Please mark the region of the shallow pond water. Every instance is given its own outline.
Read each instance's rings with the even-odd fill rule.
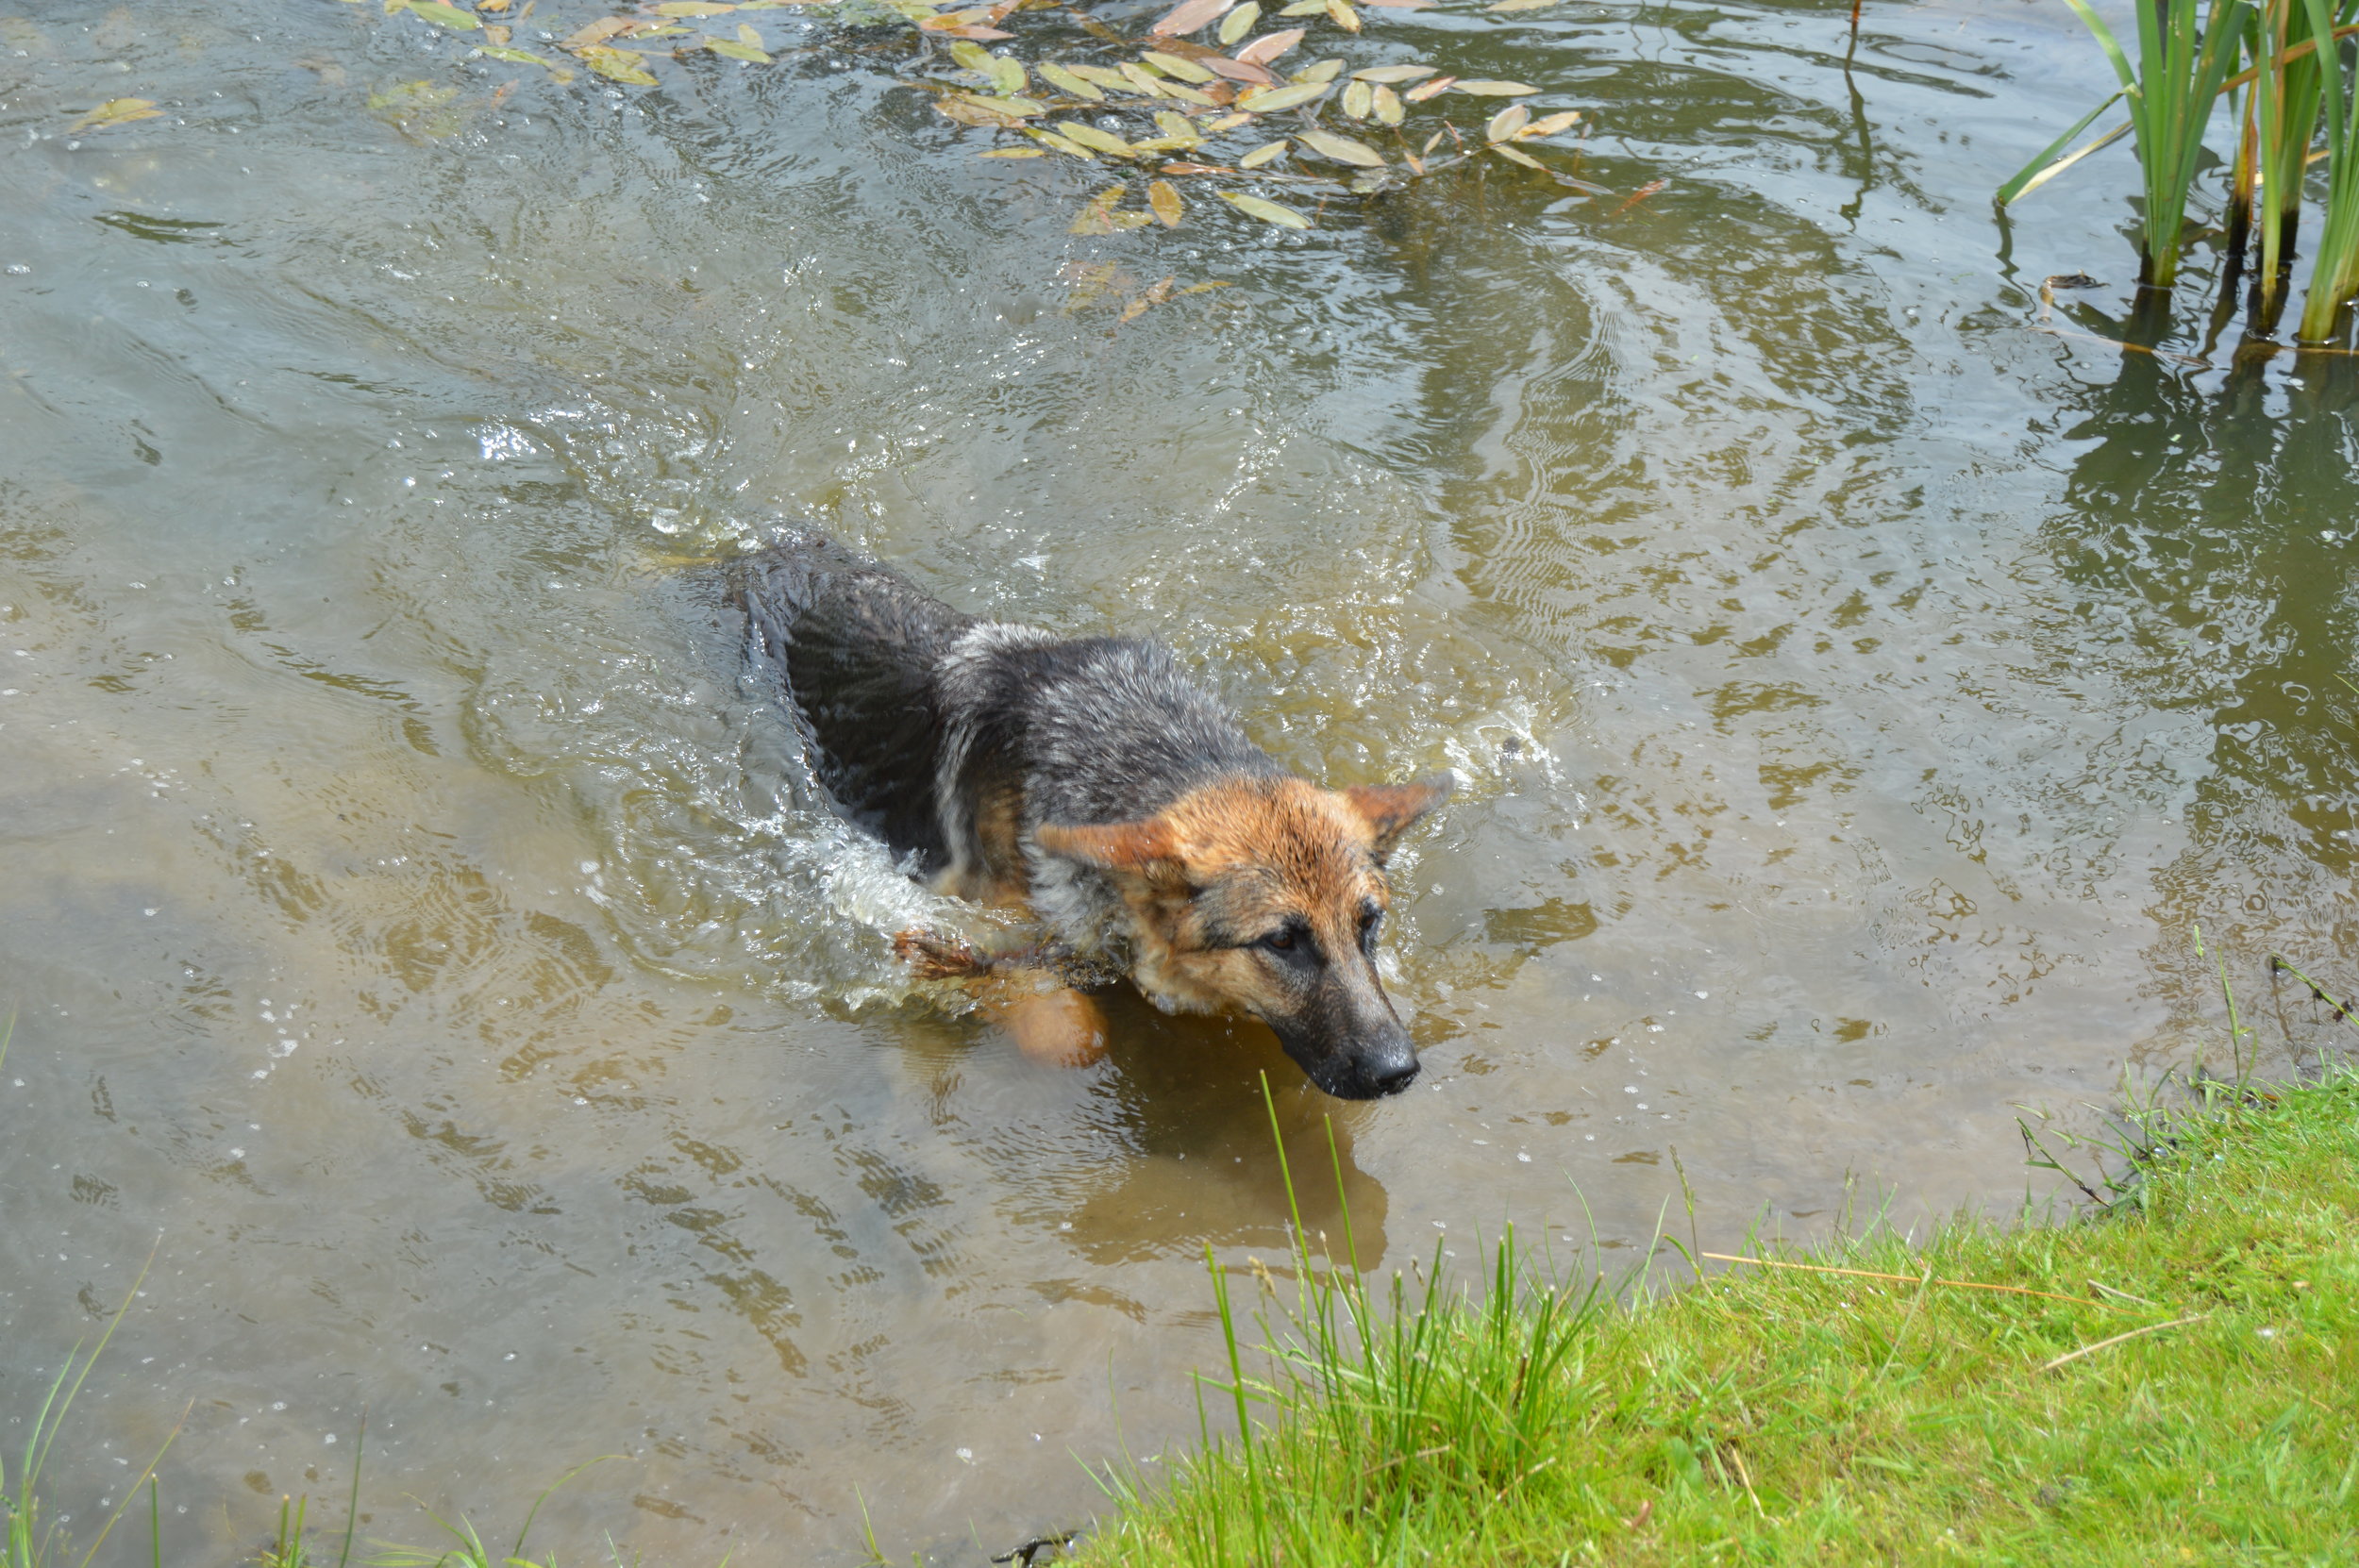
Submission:
[[[154,1262],[52,1465],[60,1508],[88,1528],[186,1409],[162,1493],[174,1561],[236,1561],[293,1491],[334,1518],[365,1406],[364,1535],[430,1538],[419,1503],[505,1526],[571,1465],[621,1454],[548,1503],[535,1539],[585,1558],[604,1534],[657,1561],[857,1559],[863,1499],[886,1552],[965,1560],[1097,1505],[1083,1466],[1194,1440],[1190,1374],[1216,1346],[1203,1269],[1285,1244],[1262,1073],[1301,1169],[1331,1119],[1363,1262],[1392,1269],[1514,1223],[1564,1251],[1643,1258],[1684,1167],[1704,1244],[1823,1236],[1848,1206],[2010,1211],[2027,1189],[2018,1106],[2089,1120],[2124,1076],[2226,1055],[2222,955],[2272,1070],[2319,1043],[2317,1010],[2267,989],[2268,950],[2351,979],[2353,443],[2348,363],[2228,362],[2191,295],[2161,355],[2116,350],[2132,263],[2127,153],[2108,152],[1998,225],[1987,193],[2110,83],[2063,7],[1871,5],[1847,73],[1842,7],[1598,3],[1518,15],[1385,12],[1364,44],[1543,86],[1542,104],[1590,110],[1585,198],[1498,165],[1288,234],[1204,209],[1174,232],[1067,233],[1103,171],[973,157],[989,140],[935,122],[874,36],[774,12],[777,67],[667,66],[657,90],[555,84],[411,18],[326,1],[273,8],[19,6],[1,20],[0,1004],[19,1009],[0,1089],[0,1441],[12,1448],[60,1359]],[[814,518],[973,611],[1166,639],[1283,759],[1339,783],[1456,769],[1462,793],[1401,859],[1392,955],[1428,1076],[1401,1100],[1347,1107],[1311,1092],[1258,1026],[1168,1020],[1118,996],[1108,1063],[1051,1073],[899,980],[886,934],[942,910],[814,803],[792,741],[683,577],[783,515]],[[75,135],[76,112],[131,93],[163,114]],[[2116,283],[2041,314],[2040,279],[2081,269]],[[1161,278],[1230,285],[1123,313]],[[1328,1180],[1305,1218],[1338,1227]]]

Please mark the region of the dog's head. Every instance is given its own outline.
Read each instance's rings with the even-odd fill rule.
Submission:
[[[1376,943],[1389,898],[1383,865],[1405,829],[1449,793],[1449,779],[1329,792],[1296,777],[1227,778],[1196,789],[1152,817],[1111,825],[1038,827],[1034,838],[1042,852],[1096,869],[1114,882],[1128,911],[1136,982],[1157,1005],[1196,1011],[1235,1007],[1262,1018],[1317,1086],[1341,1098],[1375,1098],[1403,1091],[1418,1072],[1414,1049],[1375,971]]]

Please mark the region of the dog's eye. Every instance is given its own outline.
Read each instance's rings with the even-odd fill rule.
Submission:
[[[1364,945],[1372,944],[1383,917],[1383,909],[1370,906],[1362,912],[1359,927],[1359,935]]]
[[[1271,934],[1262,939],[1261,945],[1281,953],[1296,950],[1297,937],[1293,929],[1287,928]]]

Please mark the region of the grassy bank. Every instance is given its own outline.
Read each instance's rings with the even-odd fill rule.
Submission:
[[[2331,1563],[2359,1562],[2359,1075],[2336,1068],[2317,1083],[2269,1094],[2214,1088],[2183,1113],[2151,1120],[2133,1181],[2103,1210],[2058,1226],[1954,1223],[1919,1246],[1882,1233],[1777,1267],[1703,1262],[1709,1278],[1625,1312],[1599,1284],[1544,1289],[1505,1242],[1484,1298],[1399,1281],[1382,1300],[1316,1259],[1296,1258],[1294,1278],[1214,1276],[1232,1335],[1231,1382],[1203,1388],[1211,1445],[1159,1487],[1113,1478],[1121,1508],[1086,1547],[1088,1560],[1129,1563],[1645,1562]],[[1271,1356],[1233,1348],[1257,1337],[1230,1299],[1259,1293]]]

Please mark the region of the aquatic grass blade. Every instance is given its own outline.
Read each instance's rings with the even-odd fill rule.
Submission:
[[[2317,255],[2296,339],[2302,343],[2321,344],[2331,337],[2343,306],[2359,291],[2359,107],[2351,103],[2353,72],[2347,70],[2340,47],[2322,47],[2317,53],[2326,122],[2326,147],[2329,165],[2328,192]],[[2334,18],[2325,0],[2305,0],[2304,9],[2313,38],[2329,39],[2335,33]]]

